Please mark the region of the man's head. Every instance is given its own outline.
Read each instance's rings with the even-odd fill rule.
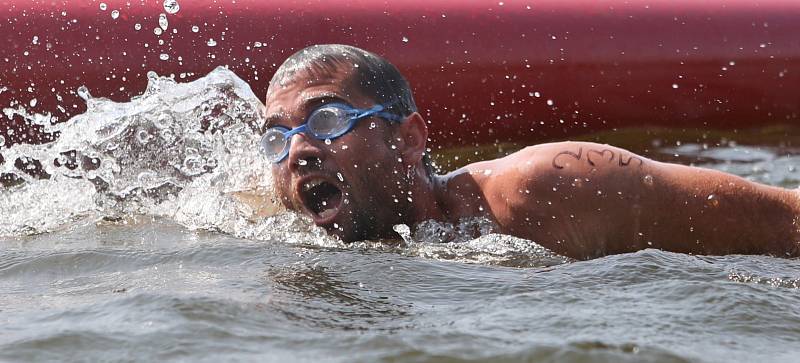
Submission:
[[[304,124],[310,115],[328,105],[336,104],[354,115],[363,115],[365,110],[380,110],[387,113],[359,118],[351,131],[332,140],[315,138],[311,132],[287,133],[289,143],[286,157],[273,164],[272,170],[278,195],[287,207],[310,215],[314,222],[347,241],[388,236],[394,224],[407,223],[413,216],[414,181],[420,176],[429,176],[430,170],[424,151],[427,134],[425,123],[418,113],[408,83],[394,66],[381,57],[357,48],[343,45],[318,45],[304,49],[288,58],[274,75],[267,92],[266,103],[267,128],[279,126],[289,131]]]

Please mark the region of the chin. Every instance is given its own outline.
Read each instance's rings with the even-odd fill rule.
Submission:
[[[355,226],[351,225],[338,223],[339,228],[334,227],[333,224],[325,225],[320,227],[324,228],[329,234],[336,237],[343,242],[350,243],[367,239],[366,237],[359,233],[357,229],[353,228]]]
[[[348,243],[359,241],[382,238],[386,237],[384,231],[375,230],[375,228],[368,228],[376,226],[376,222],[370,218],[366,218],[360,221],[349,216],[351,218],[342,218],[345,214],[349,214],[350,211],[343,211],[338,217],[335,222],[319,226],[325,229],[330,234],[335,236],[343,242]]]

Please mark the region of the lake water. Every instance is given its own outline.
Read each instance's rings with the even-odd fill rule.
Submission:
[[[62,136],[50,145],[17,145],[0,151],[6,161],[0,165],[0,292],[0,361],[121,361],[187,360],[471,362],[475,361],[644,362],[800,362],[800,260],[765,256],[696,256],[651,250],[576,262],[552,254],[530,241],[490,233],[475,239],[460,235],[459,230],[482,228],[481,221],[465,221],[463,226],[430,225],[415,231],[397,226],[404,239],[341,244],[299,216],[284,212],[271,201],[267,165],[256,152],[259,101],[242,81],[222,68],[188,85],[152,75],[147,93],[127,104],[89,98],[89,112],[66,123],[46,126]],[[666,142],[650,134],[646,155],[728,171],[760,182],[794,188],[800,184],[800,149],[786,143],[742,144],[710,137],[708,142]],[[450,234],[449,242],[437,241],[441,230]],[[9,160],[23,159],[22,170]]]

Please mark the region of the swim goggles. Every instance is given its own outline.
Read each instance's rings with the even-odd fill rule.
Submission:
[[[352,130],[360,119],[376,116],[392,122],[400,122],[403,118],[398,115],[387,112],[383,105],[376,105],[367,109],[358,109],[342,103],[330,103],[315,109],[306,119],[305,123],[292,129],[281,126],[270,127],[262,136],[260,142],[261,151],[272,163],[279,163],[288,155],[290,147],[290,141],[293,135],[300,133],[322,140],[331,140],[344,135]]]

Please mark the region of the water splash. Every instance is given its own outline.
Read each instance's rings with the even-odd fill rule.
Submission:
[[[402,224],[394,226],[394,230],[400,235],[403,244],[394,247],[401,253],[432,259],[517,267],[537,267],[559,265],[573,260],[556,254],[533,241],[495,233],[497,226],[486,218],[464,218],[455,224],[431,220],[423,222],[412,228]],[[387,248],[364,242],[361,247],[372,248]]]
[[[48,132],[61,134],[57,141],[42,145],[19,144],[3,150],[0,165],[0,175],[13,182],[0,189],[0,236],[17,236],[44,233],[91,223],[135,223],[143,216],[167,219],[189,228],[224,232],[241,238],[340,248],[369,248],[428,258],[517,266],[551,265],[565,261],[533,242],[492,233],[497,229],[486,219],[468,219],[454,225],[431,221],[410,228],[403,226],[395,227],[405,242],[369,241],[346,245],[328,234],[305,216],[285,211],[273,193],[269,162],[259,154],[258,145],[261,132],[263,106],[246,83],[227,69],[219,68],[195,81],[183,84],[148,71],[145,93],[127,102],[116,102],[91,95],[86,87],[80,87],[78,94],[86,101],[87,111],[63,123],[56,123],[44,116],[26,114],[24,109],[7,111],[38,120]]]
[[[115,220],[134,214],[146,214],[169,217],[189,227],[238,232],[230,229],[236,219],[249,220],[252,216],[241,214],[244,210],[264,216],[279,210],[267,198],[251,203],[258,207],[248,207],[248,199],[269,195],[270,181],[264,172],[269,166],[258,154],[257,145],[262,105],[246,83],[225,68],[219,68],[191,83],[176,83],[173,79],[149,73],[147,89],[144,94],[124,103],[91,97],[84,86],[77,92],[87,101],[87,112],[64,123],[49,126],[48,131],[60,133],[58,141],[43,145],[15,145],[2,152],[6,162],[0,165],[0,174],[14,176],[22,184],[0,190],[0,235],[15,235],[48,232],[79,218],[90,216]]]

